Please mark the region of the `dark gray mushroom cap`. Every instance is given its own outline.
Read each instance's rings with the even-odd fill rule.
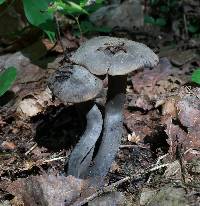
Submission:
[[[84,102],[92,99],[96,97],[97,95],[101,90],[103,86],[102,81],[89,72],[88,70],[80,66],[76,65],[68,65],[58,69],[49,79],[49,81],[48,85],[53,94],[58,98],[64,103],[71,103],[69,102],[75,103]]]
[[[141,43],[136,42],[122,38],[109,37],[103,36],[99,36],[101,37],[96,37],[89,40],[79,47],[79,49],[71,56],[70,60],[76,64],[81,65],[88,69],[92,73],[98,75],[109,74],[113,76],[118,75],[122,75],[127,74],[135,70],[146,67],[150,68],[155,66],[158,62],[158,56],[149,48],[145,45]]]

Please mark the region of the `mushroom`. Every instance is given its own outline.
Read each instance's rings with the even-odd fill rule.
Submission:
[[[102,81],[90,73],[88,70],[81,66],[77,65],[70,65],[70,64],[64,66],[60,68],[54,73],[50,77],[48,83],[48,85],[53,94],[65,104],[72,103],[77,103],[86,102],[96,97],[102,89],[103,86]]]
[[[88,171],[86,176],[95,177],[100,177],[103,179],[108,172],[119,148],[123,127],[123,107],[125,100],[127,81],[127,76],[130,72],[147,67],[153,67],[157,64],[159,60],[156,54],[144,44],[121,38],[101,36],[100,37],[96,37],[89,40],[80,46],[78,50],[72,55],[70,59],[73,64],[79,65],[89,70],[93,75],[108,75],[108,85],[107,100],[105,108],[104,128],[102,140],[97,154],[94,159],[94,163]]]
[[[103,122],[101,113],[96,105],[89,104],[89,101],[95,98],[103,88],[102,81],[93,75],[86,69],[80,66],[76,65],[66,65],[66,66],[59,68],[49,79],[48,85],[54,95],[59,99],[65,104],[67,104],[71,102],[80,104],[81,103],[86,106],[89,111],[86,116],[87,123],[85,132],[81,137],[79,143],[75,147],[70,156],[68,164],[68,173],[76,177],[81,177],[91,162],[95,144],[100,135],[102,128]]]

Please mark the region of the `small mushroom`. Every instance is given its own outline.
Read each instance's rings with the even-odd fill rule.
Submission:
[[[102,81],[93,75],[86,69],[80,66],[76,65],[67,65],[60,68],[49,78],[49,82],[48,86],[56,97],[61,100],[64,104],[70,103],[81,103],[88,107],[89,105],[89,111],[86,116],[87,124],[86,129],[84,133],[81,137],[79,143],[75,147],[70,156],[68,167],[68,174],[78,177],[82,176],[89,165],[91,161],[94,149],[95,144],[100,135],[102,128],[103,122],[101,113],[96,105],[87,104],[88,102],[96,97],[102,89],[103,86]]]
[[[88,101],[95,98],[99,93],[102,89],[103,86],[102,81],[89,72],[88,70],[81,66],[75,65],[67,65],[58,69],[49,79],[48,85],[53,94],[65,104],[72,103],[79,103]]]
[[[156,54],[144,44],[121,38],[101,36],[102,37],[96,37],[86,42],[74,53],[70,59],[74,64],[83,66],[83,67],[88,69],[92,74],[99,75],[108,75],[108,87],[107,100],[105,108],[104,130],[101,144],[92,166],[89,170],[87,175],[93,177],[104,177],[109,170],[118,150],[122,134],[123,122],[123,105],[125,101],[126,88],[127,84],[127,74],[138,69],[148,67],[153,67],[157,64],[159,60]]]

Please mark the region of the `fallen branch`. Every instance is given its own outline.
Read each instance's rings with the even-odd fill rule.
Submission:
[[[94,193],[88,197],[84,198],[81,202],[78,202],[78,201],[71,205],[72,206],[81,206],[85,204],[99,196],[106,193],[111,192],[116,189],[116,187],[125,182],[129,181],[132,178],[130,177],[126,177],[108,186],[106,186],[98,191]]]

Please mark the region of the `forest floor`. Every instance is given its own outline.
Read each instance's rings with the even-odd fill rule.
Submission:
[[[200,66],[200,41],[194,38],[186,40],[174,41],[172,34],[154,30],[146,32],[141,32],[137,30],[137,32],[115,31],[109,35],[127,38],[144,43],[154,50],[160,57],[159,65],[152,69],[145,68],[129,75],[125,108],[124,113],[123,138],[116,158],[106,178],[106,185],[112,185],[109,189],[113,193],[107,193],[106,189],[100,192],[90,191],[89,195],[84,191],[86,182],[65,176],[64,164],[84,130],[85,122],[81,122],[74,105],[64,105],[53,97],[47,86],[48,77],[63,63],[63,53],[62,48],[58,43],[55,47],[48,39],[41,38],[25,48],[17,50],[13,53],[5,50],[0,57],[0,65],[14,65],[18,70],[17,80],[10,90],[3,95],[0,100],[0,205],[23,205],[22,201],[27,205],[47,205],[57,201],[59,206],[64,199],[62,192],[69,193],[66,201],[76,200],[76,205],[83,205],[84,201],[90,205],[99,205],[103,202],[125,202],[120,205],[200,205],[200,86],[191,82],[191,73]],[[65,36],[61,39],[70,50],[76,50],[84,39],[75,38],[70,31],[66,31]],[[103,102],[106,96],[102,96],[96,101]],[[86,199],[94,193],[96,194],[96,198]],[[51,190],[57,192],[52,195]],[[75,199],[80,196],[80,200]],[[69,187],[65,184],[74,186]]]

